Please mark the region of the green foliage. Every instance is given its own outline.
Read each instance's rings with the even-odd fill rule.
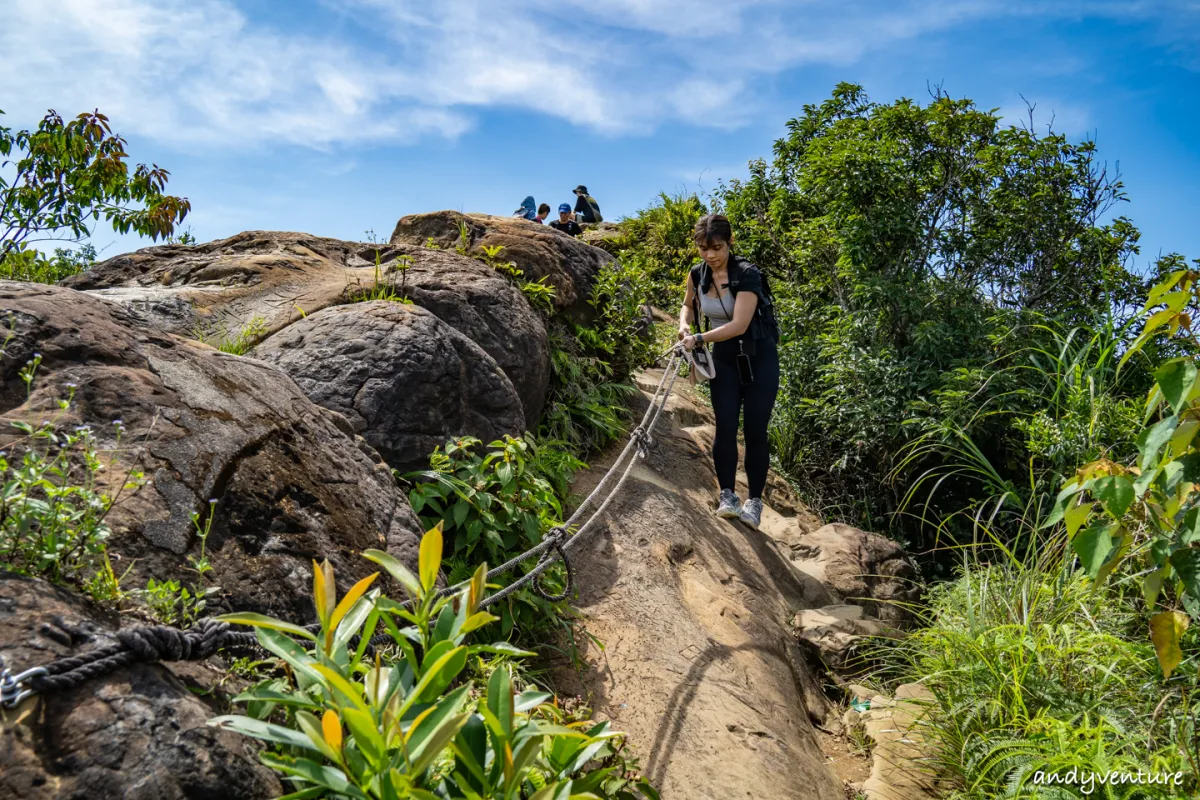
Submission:
[[[481,441],[473,437],[461,437],[450,441],[431,455],[431,470],[406,474],[403,478],[416,482],[408,494],[412,507],[428,528],[441,522],[450,541],[449,557],[470,562],[478,558],[477,549],[482,548],[488,560],[497,563],[540,542],[544,533],[561,522],[562,504],[553,486],[536,468],[538,447],[530,437],[517,438],[507,435],[487,445],[487,452],[481,452]]]
[[[63,420],[74,399],[74,387],[68,385],[69,397],[57,401],[57,414],[37,426],[20,419],[8,420],[9,427],[19,433],[0,454],[0,474],[3,485],[0,500],[0,565],[9,570],[84,589],[97,602],[113,601],[120,597],[119,581],[108,560],[105,543],[111,532],[104,520],[114,501],[102,488],[100,477],[107,467],[90,426],[82,425],[66,429]],[[18,373],[30,396],[41,357],[36,354]],[[139,487],[144,479],[140,470],[131,469],[126,475],[121,489]],[[118,420],[114,425],[118,448],[123,430]]]
[[[259,755],[263,762],[288,777],[303,798],[321,795],[388,800],[403,798],[549,798],[588,796],[621,798],[658,797],[648,784],[624,772],[618,739],[607,723],[565,726],[547,704],[554,696],[534,689],[519,690],[508,662],[525,654],[508,644],[471,644],[468,636],[496,619],[478,608],[485,595],[485,565],[479,566],[469,584],[454,597],[438,598],[434,588],[442,557],[442,534],[434,527],[421,542],[418,576],[382,551],[367,551],[366,556],[382,566],[410,595],[412,606],[404,607],[370,588],[378,573],[361,580],[338,601],[332,567],[314,564],[314,602],[322,628],[316,635],[281,621],[255,615],[227,615],[221,619],[254,626],[261,645],[289,664],[289,678],[258,685],[236,699],[255,708],[256,716],[219,716],[209,724],[260,739],[275,749]],[[382,628],[396,657],[366,659],[368,641]],[[485,685],[470,676],[470,665],[490,674]],[[284,724],[265,721],[276,711],[284,712]],[[283,632],[307,641],[303,647]],[[482,662],[485,655],[498,656],[490,664]]]
[[[648,301],[660,308],[674,310],[681,305],[687,270],[697,259],[693,235],[694,227],[699,218],[709,213],[708,207],[695,195],[670,195],[661,192],[656,203],[619,222],[620,236],[598,241],[597,245],[615,255],[628,273],[635,274]]]
[[[84,271],[95,263],[97,252],[91,244],[83,244],[76,251],[63,248],[55,248],[53,257],[48,258],[35,249],[19,246],[11,251],[6,259],[0,260],[0,277],[13,280],[50,284],[55,284],[66,278]]]
[[[384,271],[382,264],[382,250],[375,248],[375,266],[372,285],[366,289],[356,283],[356,288],[349,291],[351,302],[369,302],[380,300],[412,304],[406,293],[406,284],[407,274],[412,265],[412,257],[405,255],[397,255],[391,265]],[[397,273],[400,277],[399,284],[394,280]]]
[[[266,319],[260,316],[255,316],[239,329],[237,333],[231,336],[226,333],[219,332],[215,333],[199,327],[192,332],[195,339],[200,342],[212,345],[222,352],[237,355],[245,355],[267,332],[267,326]]]
[[[190,589],[182,586],[175,580],[158,581],[152,578],[148,582],[146,588],[137,592],[151,614],[160,624],[190,627],[201,617],[207,605],[208,598],[219,591],[219,587],[212,586],[201,588],[194,587]]]
[[[583,454],[597,452],[624,432],[628,413],[626,402],[634,388],[615,380],[612,365],[594,352],[602,346],[601,335],[593,328],[574,326],[575,337],[568,332],[567,323],[559,323],[550,330],[552,379],[549,393],[538,431],[539,437],[564,441],[573,452]]]
[[[190,210],[189,200],[164,194],[169,172],[156,166],[137,165],[130,174],[124,139],[112,133],[107,117],[97,111],[83,114],[68,122],[51,110],[34,131],[16,131],[0,125],[0,165],[12,178],[0,177],[0,265],[29,242],[66,235],[78,240],[90,236],[95,222],[102,217],[119,233],[133,232],[156,239],[169,237]]]
[[[1078,786],[1056,790],[1033,784],[1037,771],[1048,773],[1185,772],[1186,785],[1118,785],[1103,797],[1166,798],[1189,796],[1195,791],[1199,705],[1192,691],[1195,676],[1163,684],[1156,673],[1153,650],[1144,638],[1148,615],[1133,580],[1127,578],[1098,593],[1092,581],[1072,566],[1064,536],[1038,538],[1031,515],[1023,529],[1025,547],[1017,554],[990,546],[996,563],[984,563],[984,550],[974,550],[959,578],[932,589],[921,626],[887,653],[896,671],[889,676],[898,682],[920,681],[936,697],[923,729],[934,745],[933,762],[957,789],[946,796],[955,800],[1085,796]],[[1194,634],[1183,644],[1193,671],[1200,649]]]
[[[1138,454],[1128,465],[1103,457],[1081,467],[1062,487],[1046,525],[1062,523],[1088,577],[1100,584],[1122,571],[1140,574],[1143,598],[1148,609],[1160,609],[1149,621],[1150,633],[1164,678],[1169,678],[1182,662],[1181,639],[1193,620],[1200,619],[1200,492],[1200,445],[1195,438],[1200,426],[1200,381],[1196,355],[1168,359],[1154,371],[1155,384],[1146,401],[1145,426],[1136,441]],[[1137,356],[1144,346],[1158,338],[1183,335],[1193,353],[1200,351],[1200,342],[1191,331],[1192,319],[1200,307],[1200,271],[1180,270],[1168,276],[1151,290],[1144,311],[1146,318],[1142,333],[1122,357],[1123,362]]]

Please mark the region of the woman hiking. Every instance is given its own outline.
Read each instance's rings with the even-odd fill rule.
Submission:
[[[732,231],[728,219],[720,214],[702,217],[694,227],[694,238],[701,260],[689,272],[685,298],[680,313],[679,339],[689,351],[703,343],[711,344],[715,372],[710,384],[716,427],[713,449],[713,458],[720,489],[718,517],[738,518],[757,531],[761,520],[762,498],[769,467],[768,425],[779,387],[778,329],[770,294],[758,267],[732,253]],[[739,418],[744,413],[745,469],[748,481],[748,498],[743,505],[735,493]],[[700,331],[700,315],[709,323]]]

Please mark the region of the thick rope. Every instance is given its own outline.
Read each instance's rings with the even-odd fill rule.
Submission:
[[[14,708],[31,695],[71,689],[92,678],[103,676],[129,664],[166,661],[205,660],[222,648],[258,646],[254,633],[230,631],[228,623],[206,618],[187,631],[168,626],[137,626],[115,632],[117,642],[81,655],[65,657],[15,675],[7,667],[0,671],[0,708]],[[595,529],[595,525],[624,485],[638,459],[646,458],[654,442],[652,432],[669,398],[678,375],[682,348],[676,346],[667,351],[671,356],[641,422],[632,432],[626,445],[600,481],[563,525],[555,528],[535,547],[488,571],[487,580],[495,578],[536,556],[540,560],[530,571],[480,602],[479,608],[486,608],[532,582],[535,593],[554,603],[567,598],[573,589],[574,577],[567,551],[578,544]],[[541,585],[540,576],[560,559],[566,567],[566,581],[562,593],[552,595]],[[588,519],[571,535],[570,527],[578,523],[585,510],[603,493],[603,498]],[[441,589],[436,596],[443,597],[463,590],[469,581]],[[371,639],[368,646],[378,646],[390,642],[390,636],[382,634]],[[610,491],[609,483],[623,461],[620,477]],[[319,624],[306,626],[309,631],[319,629]],[[690,353],[683,355],[690,363]]]

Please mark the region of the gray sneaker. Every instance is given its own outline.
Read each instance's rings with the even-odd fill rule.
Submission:
[[[726,518],[738,518],[741,508],[740,500],[732,490],[724,489],[720,491],[719,506],[715,513],[717,517]]]
[[[738,516],[741,521],[753,529],[758,530],[761,520],[763,504],[761,498],[749,498],[742,506]]]

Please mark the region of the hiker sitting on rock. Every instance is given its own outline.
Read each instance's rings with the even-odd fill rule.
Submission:
[[[582,229],[576,221],[571,217],[572,207],[567,203],[563,203],[558,207],[559,219],[549,223],[550,227],[572,236],[577,236],[582,234]]]
[[[779,386],[778,328],[768,287],[757,266],[731,253],[732,231],[727,217],[709,214],[697,221],[693,237],[702,261],[691,268],[680,314],[679,338],[690,352],[700,344],[711,343],[714,372],[710,384],[716,429],[712,453],[720,489],[718,517],[739,519],[755,529],[759,527],[770,456],[768,427]],[[735,492],[738,453],[737,432],[744,409],[745,469],[748,482],[748,499],[743,506]],[[701,313],[706,319],[705,331],[700,330]]]
[[[535,220],[540,224],[544,224],[545,219],[549,216],[551,208],[548,204],[543,203],[538,206],[537,213]]]
[[[586,223],[597,223],[603,221],[598,204],[590,195],[586,186],[581,184],[575,188],[574,193],[578,198],[574,209],[578,221]]]
[[[513,217],[532,221],[536,219],[536,204],[533,196],[527,196],[522,202],[519,208],[513,212]]]

